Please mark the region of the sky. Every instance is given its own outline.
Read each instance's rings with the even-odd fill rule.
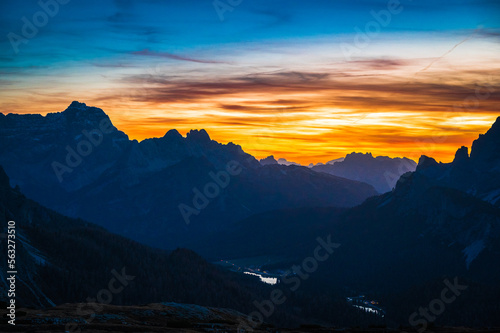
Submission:
[[[347,0],[284,1],[260,0],[142,0],[21,0],[16,2],[0,0],[0,113],[46,113],[64,111],[74,99],[103,109],[118,128],[136,140],[162,136],[173,127],[183,134],[192,129],[206,129],[212,138],[222,143],[233,142],[258,158],[272,155],[305,164],[329,161],[352,152],[370,152],[375,156],[404,156],[417,160],[422,153],[444,162],[451,161],[457,148],[469,145],[490,127],[500,114],[500,0],[417,1]]]

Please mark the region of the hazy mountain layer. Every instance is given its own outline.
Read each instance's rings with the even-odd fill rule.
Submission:
[[[392,190],[400,176],[405,173],[410,171],[414,171],[416,167],[416,163],[408,158],[391,158],[383,156],[379,156],[375,158],[369,153],[365,154],[359,153],[353,153],[347,155],[344,160],[333,163],[328,163],[324,165],[316,165],[312,167],[312,170],[326,173],[349,179],[365,182],[373,186],[380,193],[384,193]]]

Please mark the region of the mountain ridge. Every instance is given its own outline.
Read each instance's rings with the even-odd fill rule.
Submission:
[[[401,158],[392,158],[385,156],[379,156],[375,157],[370,153],[358,153],[354,152],[345,156],[344,160],[335,160],[325,164],[312,166],[311,169],[318,172],[322,172],[354,180],[365,182],[372,185],[380,193],[384,193],[392,190],[400,176],[409,171],[414,171],[417,165],[415,162],[405,157]]]
[[[258,160],[233,143],[221,144],[211,139],[205,130],[192,130],[184,137],[176,130],[168,130],[163,137],[140,140],[131,140],[114,126],[108,116],[100,109],[87,106],[83,103],[73,102],[65,111],[44,116],[34,115],[8,115],[0,118],[0,160],[14,185],[18,185],[25,194],[41,204],[71,217],[78,217],[102,225],[110,230],[157,247],[174,248],[207,232],[226,229],[233,223],[252,214],[278,208],[302,206],[315,202],[321,206],[353,206],[377,193],[373,187],[364,183],[330,175],[316,173],[305,167],[276,165],[262,166]],[[236,163],[242,171],[234,175],[227,175],[227,167]],[[151,229],[158,230],[155,234],[149,233]],[[144,221],[138,227],[137,221]]]

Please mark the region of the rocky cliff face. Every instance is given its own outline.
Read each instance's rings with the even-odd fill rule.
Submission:
[[[481,134],[478,139],[473,142],[471,153],[471,159],[476,166],[479,167],[482,165],[486,168],[490,167],[494,167],[497,171],[500,164],[500,117],[498,117],[496,121],[490,129],[485,134]]]

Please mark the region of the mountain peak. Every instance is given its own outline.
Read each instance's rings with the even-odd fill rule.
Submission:
[[[186,138],[192,140],[199,142],[210,142],[211,140],[206,130],[202,129],[200,130],[191,130],[187,133]]]
[[[175,129],[170,129],[164,136],[164,138],[182,138],[182,135]]]
[[[474,163],[479,164],[489,163],[495,160],[498,160],[500,155],[500,117],[498,117],[495,122],[489,130],[484,134],[480,134],[478,138],[473,142],[470,156]]]
[[[347,161],[352,160],[368,160],[374,159],[372,154],[371,152],[363,153],[359,153],[353,152],[351,153],[346,155],[345,159],[343,159]]]
[[[463,146],[457,150],[453,163],[461,163],[465,161],[469,160],[468,148],[465,146]]]
[[[79,108],[84,109],[82,108],[87,108],[87,105],[85,103],[81,103],[77,101],[73,101],[68,108]]]
[[[419,160],[417,167],[417,170],[422,170],[433,166],[438,165],[438,164],[434,158],[429,157],[425,155],[422,155]]]
[[[73,128],[77,131],[81,131],[80,127],[81,128],[98,128],[102,125],[103,121],[110,123],[112,127],[116,129],[112,124],[111,120],[107,114],[101,109],[96,107],[91,106],[87,106],[85,103],[81,103],[77,101],[73,101],[65,111],[58,113],[49,113],[46,117],[48,122],[52,121],[49,119],[57,118],[61,121],[67,122],[71,124],[69,128]]]
[[[275,159],[273,155],[271,155],[267,157],[263,159],[262,159],[259,161],[261,165],[271,165],[278,164],[278,161]]]
[[[87,119],[90,117],[96,117],[101,119],[104,118],[109,118],[103,110],[99,108],[88,106],[84,103],[81,103],[77,101],[73,101],[63,113],[71,118],[76,117],[76,119]]]

